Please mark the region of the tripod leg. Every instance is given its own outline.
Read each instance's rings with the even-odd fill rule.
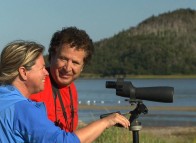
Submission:
[[[140,122],[136,119],[135,121],[134,119],[134,123],[133,121],[129,129],[131,132],[132,130],[133,139],[133,143],[139,143],[139,131],[141,130],[142,126],[141,127],[141,122]]]
[[[139,143],[139,131],[132,131],[133,135],[133,143]]]

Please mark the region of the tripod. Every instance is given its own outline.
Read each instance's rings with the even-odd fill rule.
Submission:
[[[141,113],[146,114],[148,111],[147,107],[145,106],[141,100],[137,100],[139,101],[130,101],[130,103],[133,102],[137,102],[136,108],[132,111],[128,112],[131,114],[129,120],[131,124],[129,128],[129,131],[132,131],[133,141],[133,143],[139,143],[139,131],[142,129],[141,122],[138,121],[138,118]]]
[[[132,131],[133,137],[133,143],[139,143],[139,131],[141,130],[142,126],[141,127],[141,122],[138,121],[138,118],[141,113],[146,114],[148,111],[147,107],[145,106],[141,100],[129,100],[130,104],[134,104],[137,103],[136,108],[128,113],[130,114],[129,120],[131,124],[129,128],[129,131]],[[108,113],[109,114],[103,114],[99,117],[102,118],[103,118],[111,114],[113,113]],[[121,127],[123,126],[119,124],[118,124],[114,126]],[[122,114],[119,111],[117,112],[112,112],[115,113],[117,113]],[[126,101],[128,101],[127,99]]]

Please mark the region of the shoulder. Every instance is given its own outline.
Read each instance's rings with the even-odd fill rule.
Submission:
[[[70,85],[71,90],[76,90],[76,86],[74,82],[73,81]]]
[[[44,104],[42,103],[37,103],[30,100],[25,100],[27,101],[22,101],[15,104],[14,121],[15,130],[23,131],[24,130],[30,133],[34,132],[34,127],[40,127],[42,126],[43,128],[47,126],[53,126],[53,124],[52,122],[48,120],[46,113],[46,109]]]
[[[44,103],[40,102],[36,102],[29,100],[24,100],[26,101],[17,102],[15,105],[15,110],[16,110],[15,114],[19,117],[23,117],[24,115],[33,116],[39,117],[40,115],[42,116],[46,116],[46,109]],[[28,116],[24,117],[27,118],[27,117]]]

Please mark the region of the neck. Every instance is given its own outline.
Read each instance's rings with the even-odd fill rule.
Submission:
[[[17,78],[12,82],[12,85],[16,87],[21,93],[24,97],[29,98],[30,94],[31,95],[24,83],[24,82]]]

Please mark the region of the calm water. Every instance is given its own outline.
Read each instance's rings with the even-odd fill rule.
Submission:
[[[165,86],[169,86],[174,87],[174,99],[173,103],[166,103],[150,101],[143,100],[143,103],[147,106],[164,106],[187,107],[192,106],[196,108],[196,79],[125,79],[125,81],[129,81],[136,87],[144,87]],[[112,81],[116,82],[116,79],[112,80],[102,79],[90,79],[88,80],[80,79],[75,82],[78,90],[79,96],[79,103],[81,104],[103,106],[105,105],[110,106],[117,106],[115,105],[122,106],[130,106],[129,102],[125,101],[127,98],[116,95],[116,89],[111,89],[105,88],[106,81]],[[144,115],[140,115],[139,119],[142,123],[142,125],[149,126],[153,125],[156,126],[163,126],[161,125],[168,126],[173,125],[189,126],[196,125],[196,112],[194,111],[150,111],[149,109],[148,114]],[[115,112],[106,109],[104,110],[94,110],[88,109],[90,110],[79,110],[79,119],[86,122],[90,122],[94,120],[99,119],[100,115],[106,113]],[[123,110],[125,111],[120,111],[121,113],[129,111]]]

